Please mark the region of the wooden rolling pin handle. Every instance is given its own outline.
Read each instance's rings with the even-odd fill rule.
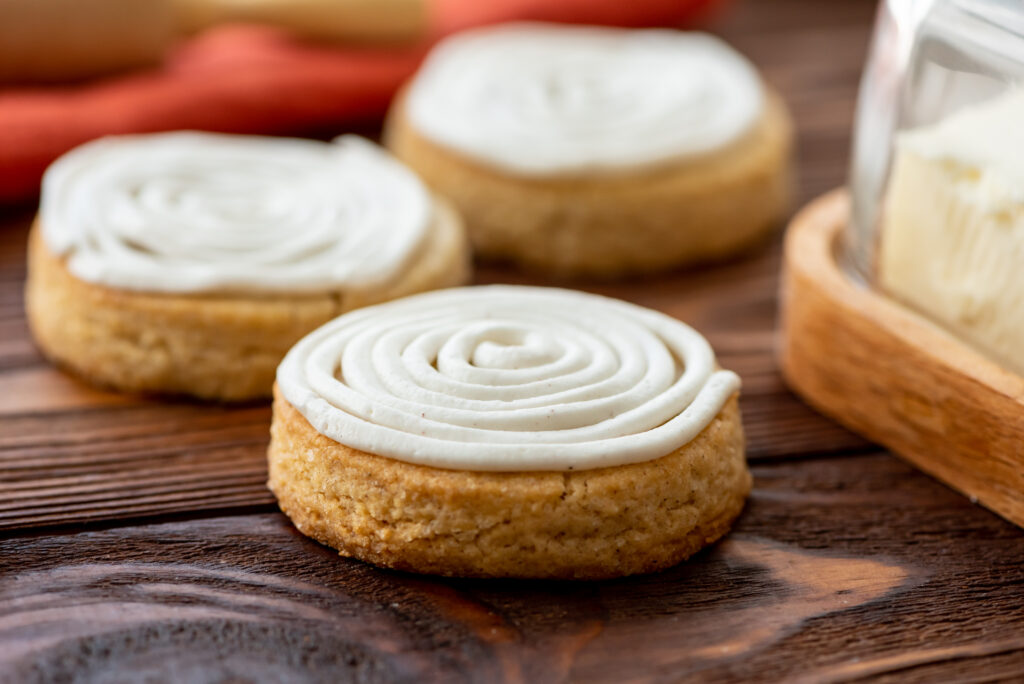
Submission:
[[[0,82],[55,82],[76,80],[158,63],[176,37],[176,23],[170,0],[1,0],[0,5]]]
[[[173,0],[180,30],[186,33],[194,33],[223,23],[257,23],[280,27],[304,38],[328,42],[409,42],[425,36],[427,28],[427,0]]]

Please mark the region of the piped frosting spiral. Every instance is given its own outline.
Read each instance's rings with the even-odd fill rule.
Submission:
[[[298,292],[374,286],[391,280],[415,253],[427,235],[433,211],[431,195],[414,174],[374,144],[350,135],[329,143],[295,139],[177,132],[164,134],[104,138],[79,147],[57,160],[46,172],[42,187],[41,218],[43,236],[51,251],[65,257],[68,270],[82,280],[125,289],[176,293],[224,291]]]
[[[485,471],[581,470],[652,460],[667,455],[699,435],[739,387],[738,375],[718,369],[710,344],[692,328],[666,315],[620,301],[569,290],[510,286],[488,286],[431,292],[347,313],[313,332],[293,347],[277,370],[279,391],[318,432],[351,448],[412,463],[442,468]]]
[[[763,88],[753,65],[724,42],[707,34],[666,30],[633,30],[529,24],[514,24],[466,32],[447,39],[432,51],[408,90],[404,109],[413,127],[425,137],[477,160],[520,174],[553,174],[612,169],[647,164],[712,152],[739,138],[755,124],[763,108]]]

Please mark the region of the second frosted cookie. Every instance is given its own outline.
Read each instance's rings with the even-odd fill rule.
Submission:
[[[468,32],[446,40],[433,51],[391,112],[386,138],[393,151],[461,210],[478,254],[561,275],[611,276],[647,272],[727,257],[763,239],[785,211],[790,183],[791,124],[782,100],[764,85],[753,65],[726,44],[710,35],[667,30],[632,30],[521,24]]]
[[[181,132],[102,139],[79,147],[55,162],[45,175],[40,213],[30,240],[26,311],[37,342],[48,357],[95,383],[127,391],[192,395],[208,399],[239,400],[270,395],[274,370],[289,347],[310,330],[348,310],[421,291],[461,284],[468,278],[468,248],[459,216],[444,202],[433,197],[416,176],[372,143],[350,136],[332,142]]]

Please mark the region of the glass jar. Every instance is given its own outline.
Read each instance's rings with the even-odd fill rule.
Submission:
[[[998,360],[1024,374],[1024,319],[999,323],[1008,316],[1024,315],[1024,181],[1017,171],[1024,170],[1024,0],[882,0],[858,101],[851,169],[851,219],[844,236],[842,261],[849,272],[938,321]],[[1021,331],[1015,340],[1006,340],[1007,330],[974,331],[975,328],[1016,326]],[[1004,262],[1017,256],[1020,242],[1020,273]],[[1000,301],[1008,296],[1021,299],[1020,303]]]

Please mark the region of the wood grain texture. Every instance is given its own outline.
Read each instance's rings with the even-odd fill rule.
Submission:
[[[26,232],[33,215],[31,209],[0,215],[0,530],[179,513],[272,507],[273,501],[264,486],[269,409],[262,405],[234,407],[150,401],[94,390],[50,367],[35,351],[26,327],[22,302]],[[655,308],[687,321],[707,335],[724,365],[739,372],[744,383],[742,406],[751,459],[807,458],[825,454],[863,451],[869,443],[810,410],[785,388],[774,362],[776,299],[780,251],[777,243],[735,263],[691,272],[615,284],[583,283],[582,288]],[[800,201],[843,181],[857,77],[863,60],[873,8],[871,0],[839,0],[825,4],[803,0],[749,0],[724,17],[718,30],[760,65],[769,81],[787,98],[799,128]],[[477,282],[509,282],[579,286],[486,267],[478,273]]]
[[[759,680],[829,682],[891,677],[913,682],[997,679],[1024,673],[1024,565],[1024,537],[1011,526],[886,454],[754,465],[755,493],[728,541],[665,573],[600,583],[452,580],[389,572],[343,558],[297,534],[278,514],[239,515],[57,534],[26,533],[0,541],[0,682],[105,681],[121,677],[137,681],[414,681],[489,682],[630,681],[638,682]]]
[[[789,384],[820,410],[902,455],[914,464],[1019,525],[1024,526],[1024,378],[1000,367],[925,317],[851,280],[836,262],[837,244],[850,213],[846,192],[835,191],[816,200],[795,218],[787,232],[783,281],[781,365]]]
[[[706,332],[726,365],[740,371],[755,488],[733,535],[689,562],[661,574],[603,583],[567,583],[446,580],[384,571],[338,556],[297,533],[273,507],[263,484],[269,408],[262,405],[231,407],[149,401],[95,391],[48,367],[35,352],[25,328],[21,301],[28,211],[0,215],[0,529],[0,684],[61,681],[290,682],[385,681],[524,682],[595,681],[976,682],[1024,680],[1024,533],[810,410],[786,390],[773,363],[779,245],[732,265],[652,280],[585,288],[651,306],[690,321]],[[717,28],[758,63],[793,108],[800,132],[801,203],[844,182],[854,97],[875,0],[742,0]],[[508,271],[483,269],[479,281],[540,282]]]

